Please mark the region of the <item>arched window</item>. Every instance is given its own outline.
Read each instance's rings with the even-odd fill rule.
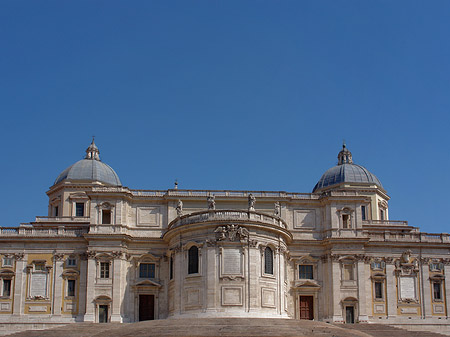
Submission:
[[[188,254],[188,274],[195,274],[199,272],[199,271],[198,265],[199,266],[198,248],[195,246],[193,246],[189,249]]]
[[[270,247],[266,247],[264,252],[265,264],[265,274],[268,274],[273,275],[273,252],[271,248]]]

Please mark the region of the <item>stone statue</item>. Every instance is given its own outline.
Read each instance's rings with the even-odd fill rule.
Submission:
[[[276,202],[275,205],[274,211],[274,215],[278,217],[281,217],[281,206],[280,202]]]
[[[249,194],[248,199],[248,210],[251,211],[255,211],[254,205],[255,207],[256,198],[252,195],[254,194]]]
[[[227,232],[225,228],[226,227],[220,226],[219,227],[218,226],[214,232],[217,233],[217,240],[220,241],[225,240],[227,236]]]
[[[215,197],[213,194],[212,196],[208,196],[207,198],[208,206],[208,210],[215,210]]]
[[[178,217],[182,216],[183,206],[183,204],[181,200],[178,200],[178,203],[176,209]]]

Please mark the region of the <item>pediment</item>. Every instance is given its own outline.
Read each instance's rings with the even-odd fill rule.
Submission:
[[[160,284],[155,281],[148,279],[141,281],[137,283],[134,287],[138,287],[136,288],[143,287],[155,287],[160,288],[161,286],[161,284]]]
[[[305,288],[312,288],[319,289],[322,287],[314,280],[297,280],[294,285],[294,287],[298,289]]]
[[[1,269],[0,272],[0,276],[3,277],[12,277],[16,274],[15,273],[13,270],[9,269]]]

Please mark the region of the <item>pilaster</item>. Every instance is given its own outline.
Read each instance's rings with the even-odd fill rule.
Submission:
[[[386,264],[386,279],[387,293],[388,313],[388,317],[391,318],[395,318],[397,315],[397,288],[395,275],[394,271],[396,267],[392,264]]]
[[[358,279],[358,289],[359,299],[358,297],[359,305],[359,322],[363,323],[367,323],[369,319],[368,316],[369,311],[367,306],[368,304],[367,298],[367,294],[366,290],[369,290],[370,294],[370,288],[366,288],[367,279],[365,267],[367,267],[363,259],[357,261]]]
[[[62,302],[63,296],[62,291],[63,280],[62,275],[64,262],[63,259],[63,254],[56,254],[53,256],[54,262],[54,281],[53,279],[54,284],[53,302],[53,315],[57,316],[61,315],[62,306]]]
[[[95,322],[95,307],[94,298],[95,294],[94,287],[95,289],[96,271],[96,261],[92,255],[88,255],[87,267],[86,302],[86,309],[84,317],[84,322]]]
[[[14,291],[13,311],[13,315],[22,315],[24,311],[24,299],[26,295],[26,274],[25,270],[26,262],[22,255],[20,258],[16,258],[15,282]]]
[[[113,261],[113,281],[112,298],[112,302],[111,322],[122,322],[121,310],[122,298],[122,285],[123,281],[121,276],[122,264],[122,259],[118,255]]]

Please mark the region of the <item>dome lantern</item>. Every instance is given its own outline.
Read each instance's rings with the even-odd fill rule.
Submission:
[[[89,147],[86,150],[86,155],[85,159],[98,160],[100,161],[99,152],[99,150],[94,141],[94,137]]]
[[[86,183],[98,182],[106,185],[115,186],[122,186],[120,179],[114,170],[108,165],[100,160],[99,154],[100,152],[93,139],[90,145],[86,150],[86,155],[84,159],[80,160],[63,171],[55,180],[54,185],[55,185],[63,181],[78,182],[88,182]]]
[[[335,166],[327,170],[322,176],[313,189],[313,193],[321,191],[325,189],[338,188],[342,183],[351,184],[355,187],[366,187],[375,185],[383,190],[383,186],[378,178],[363,166],[355,164],[352,158],[352,153],[347,148],[344,142],[342,149],[338,155],[338,165]]]
[[[344,141],[342,150],[339,152],[338,157],[338,165],[347,164],[353,164],[352,155],[352,154],[346,147],[346,145]]]

